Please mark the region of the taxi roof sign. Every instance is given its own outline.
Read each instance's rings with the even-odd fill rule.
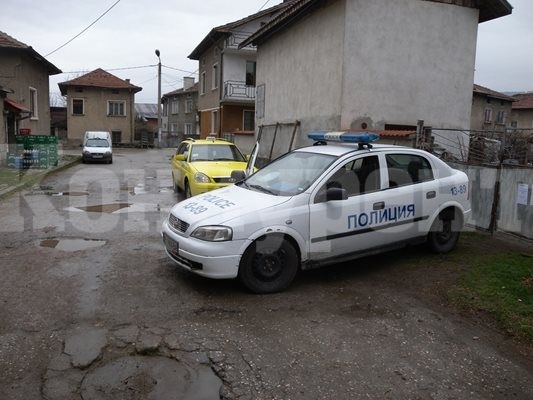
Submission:
[[[331,131],[316,131],[308,133],[308,138],[317,141],[323,141],[328,142],[328,141],[349,143],[368,144],[379,139],[379,135],[375,133],[369,132],[359,132],[341,131],[337,132]]]

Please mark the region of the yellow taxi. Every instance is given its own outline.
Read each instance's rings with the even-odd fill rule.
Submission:
[[[187,139],[180,143],[172,160],[172,169],[173,185],[176,192],[182,190],[185,194],[186,198],[235,183],[235,179],[230,176],[233,170],[245,171],[247,166],[247,159],[233,143],[213,137],[209,137],[205,139]]]

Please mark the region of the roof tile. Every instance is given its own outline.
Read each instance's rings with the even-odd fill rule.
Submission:
[[[93,87],[117,89],[130,89],[135,92],[142,91],[141,87],[136,86],[109,73],[100,68],[81,76],[65,82],[62,82],[58,84],[63,94],[68,86],[78,86]]]

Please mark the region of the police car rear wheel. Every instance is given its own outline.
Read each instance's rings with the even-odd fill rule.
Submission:
[[[295,249],[293,245],[282,237],[275,235],[270,235],[257,240],[248,248],[242,258],[239,270],[239,277],[244,286],[253,292],[258,293],[270,293],[282,291],[288,287],[295,277],[298,269],[298,257]]]
[[[460,231],[458,219],[455,212],[450,210],[446,212],[442,212],[434,222],[428,235],[428,242],[431,249],[437,253],[447,253],[454,249],[459,239]]]

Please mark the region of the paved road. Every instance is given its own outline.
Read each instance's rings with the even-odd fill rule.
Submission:
[[[250,295],[237,282],[205,280],[180,271],[165,257],[159,234],[162,219],[178,199],[172,191],[169,167],[170,150],[117,150],[112,165],[80,165],[48,177],[40,186],[0,201],[0,399],[221,399],[533,399],[533,371],[531,360],[519,354],[505,338],[493,330],[466,320],[448,310],[431,290],[431,266],[417,264],[419,256],[429,257],[423,250],[403,251],[302,274],[288,292],[265,296]],[[427,273],[428,287],[420,287],[419,276]]]

